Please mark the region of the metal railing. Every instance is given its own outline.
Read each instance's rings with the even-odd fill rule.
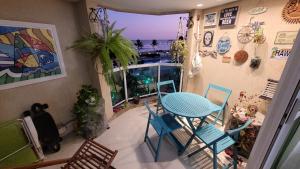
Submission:
[[[183,65],[176,63],[151,63],[152,64],[129,65],[126,71],[122,68],[116,68],[113,70],[115,79],[114,84],[111,91],[112,93],[112,97],[113,107],[118,106],[123,103],[132,100],[134,96],[138,95],[142,98],[154,95],[157,93],[156,84],[158,82],[168,80],[174,80],[177,91],[181,91],[182,87],[183,69]]]

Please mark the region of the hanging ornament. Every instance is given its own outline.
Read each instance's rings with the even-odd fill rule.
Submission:
[[[201,36],[199,28],[200,28],[200,18],[198,15],[197,22],[197,33],[194,34],[194,35],[196,42],[196,52],[192,60],[192,66],[190,71],[189,72],[189,77],[191,78],[195,75],[199,73],[203,65],[202,66],[202,61],[198,48],[199,50],[199,45],[201,41]]]
[[[282,12],[282,16],[285,21],[292,24],[299,24],[300,22],[300,0],[289,0],[289,1],[284,8]]]
[[[228,52],[230,50],[231,46],[231,41],[229,37],[228,36],[224,36],[224,34],[219,40],[217,44],[217,52],[220,54],[224,54]]]
[[[246,62],[248,58],[248,53],[244,50],[240,50],[236,52],[234,56],[234,60],[238,63],[241,64]]]

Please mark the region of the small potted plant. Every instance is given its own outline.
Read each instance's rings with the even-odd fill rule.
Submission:
[[[75,114],[77,121],[78,129],[77,127],[78,134],[82,135],[85,138],[95,138],[103,126],[103,117],[98,110],[99,110],[100,97],[98,93],[97,89],[96,89],[89,85],[83,85],[82,87],[77,94],[77,101],[74,105],[73,109],[73,113]]]

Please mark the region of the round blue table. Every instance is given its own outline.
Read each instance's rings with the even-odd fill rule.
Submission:
[[[221,107],[213,103],[206,98],[202,96],[193,93],[183,92],[175,92],[177,93],[172,93],[168,94],[162,98],[161,103],[164,108],[168,111],[176,115],[189,118],[202,118],[207,116],[214,112],[218,111],[222,108]]]
[[[185,92],[174,92],[176,93],[172,93],[168,94],[162,98],[161,103],[164,109],[171,113],[175,114],[177,116],[186,117],[187,120],[193,132],[193,134],[188,141],[184,146],[181,145],[182,149],[179,151],[179,155],[183,153],[191,143],[195,136],[196,131],[201,128],[202,124],[204,123],[207,116],[214,112],[221,110],[221,107],[213,103],[206,98],[202,96],[196,94]],[[193,125],[192,120],[194,118],[200,118],[201,120],[200,124],[196,127]]]

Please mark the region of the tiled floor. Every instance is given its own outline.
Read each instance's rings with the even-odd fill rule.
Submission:
[[[146,143],[143,141],[148,114],[144,107],[138,107],[127,111],[129,112],[124,113],[110,123],[110,129],[106,131],[95,140],[111,149],[119,151],[116,158],[113,162],[113,166],[119,169],[191,169],[212,169],[212,159],[205,153],[200,153],[188,159],[185,154],[181,156],[177,156],[177,151],[175,145],[165,138],[161,147],[161,153],[158,162],[154,162],[152,153]],[[64,139],[62,143],[61,149],[58,153],[47,155],[47,160],[57,159],[71,157],[84,140],[74,135],[71,135]],[[186,141],[189,135],[183,130],[176,133],[182,142]],[[157,140],[157,136],[154,133],[153,129],[151,129],[149,135],[151,135],[153,140]],[[189,151],[198,147],[199,145],[195,142],[189,149]],[[52,167],[47,167],[47,169],[58,168],[58,166],[54,166]]]

